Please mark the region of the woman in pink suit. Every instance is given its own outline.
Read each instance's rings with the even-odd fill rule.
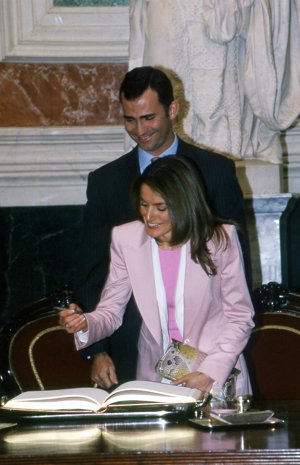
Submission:
[[[221,389],[234,366],[240,371],[236,386],[237,394],[248,394],[251,390],[246,367],[242,352],[248,340],[253,324],[253,309],[244,274],[242,256],[235,226],[214,216],[207,204],[200,173],[195,165],[185,157],[167,156],[152,163],[136,181],[132,191],[132,199],[141,219],[114,228],[112,235],[110,273],[95,311],[83,315],[76,303],[60,313],[60,323],[68,333],[74,333],[78,350],[110,335],[120,327],[126,305],[132,292],[143,320],[138,345],[139,356],[136,379],[158,381],[162,378],[155,371],[156,364],[173,339],[184,341],[206,355],[193,372],[179,378],[173,383],[208,391]]]

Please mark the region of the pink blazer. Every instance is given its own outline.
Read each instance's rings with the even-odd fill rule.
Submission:
[[[244,391],[238,388],[248,381],[247,369],[241,354],[248,340],[253,324],[253,309],[244,274],[242,256],[235,226],[225,225],[230,240],[226,250],[217,250],[211,241],[209,245],[218,268],[217,276],[208,276],[199,264],[195,263],[190,256],[190,247],[187,243],[186,270],[184,284],[184,329],[183,340],[208,355],[198,369],[217,381],[220,385],[224,383],[234,366],[241,370],[238,380],[237,391]],[[112,334],[121,324],[127,301],[133,293],[143,320],[138,345],[139,354],[137,372],[137,379],[160,381],[160,377],[153,371],[156,363],[163,353],[163,344],[160,318],[155,286],[152,260],[151,239],[146,233],[144,226],[140,221],[134,221],[114,228],[112,233],[110,273],[95,311],[86,314],[89,329],[87,344],[82,344],[75,338],[77,348],[80,349]]]

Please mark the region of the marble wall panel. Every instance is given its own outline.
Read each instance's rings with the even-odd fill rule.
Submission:
[[[251,198],[247,198],[245,203],[246,207],[247,225],[250,243],[250,247],[252,268],[253,288],[259,287],[262,284],[266,284],[271,281],[273,281],[281,283],[282,277],[281,260],[280,235],[280,219],[287,206],[291,196],[290,194],[276,194],[274,195],[268,195],[254,196]]]
[[[105,125],[121,124],[121,116],[118,95],[118,90],[122,79],[127,70],[127,64],[98,63],[92,64],[42,64],[38,63],[28,64],[18,64],[0,63],[0,127],[66,126]]]

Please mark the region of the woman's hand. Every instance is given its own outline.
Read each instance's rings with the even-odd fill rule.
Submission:
[[[214,380],[204,373],[200,372],[193,372],[188,374],[181,377],[175,381],[171,383],[175,385],[179,385],[181,384],[187,387],[192,388],[196,388],[203,391],[208,392],[210,392],[214,382]]]
[[[88,327],[86,319],[80,307],[73,303],[69,305],[69,308],[59,311],[59,323],[69,334],[73,334],[77,332],[82,330],[87,332]]]

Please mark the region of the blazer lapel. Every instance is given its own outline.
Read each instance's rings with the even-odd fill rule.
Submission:
[[[144,227],[141,222],[141,232],[139,238],[134,244],[130,243],[127,261],[130,265],[131,278],[134,295],[136,302],[145,324],[158,344],[163,345],[163,340],[160,315],[156,291],[151,246],[151,240],[145,233]],[[185,275],[183,279],[184,283],[183,296],[183,339],[188,338],[191,330],[199,318],[199,309],[201,309],[201,304],[202,294],[207,292],[207,288],[209,285],[209,278],[200,265],[195,263],[191,258],[190,253],[190,244],[188,241],[186,251],[186,264]],[[200,287],[202,292],[199,292],[199,301],[195,310],[195,303],[194,292]]]
[[[162,344],[162,335],[161,326],[158,303],[157,301],[153,267],[151,247],[151,239],[145,234],[144,225],[142,225],[141,236],[131,248],[128,258],[130,261],[131,279],[134,295],[136,302],[145,324],[158,344]]]
[[[189,339],[189,335],[194,325],[198,326],[201,319],[201,311],[202,303],[207,293],[211,291],[207,288],[210,286],[210,278],[203,269],[200,264],[194,262],[191,257],[190,244],[188,241],[187,248],[186,273],[185,277],[184,292],[184,334],[183,332],[184,340]],[[197,303],[195,308],[195,290],[199,289],[199,295],[197,299]]]

